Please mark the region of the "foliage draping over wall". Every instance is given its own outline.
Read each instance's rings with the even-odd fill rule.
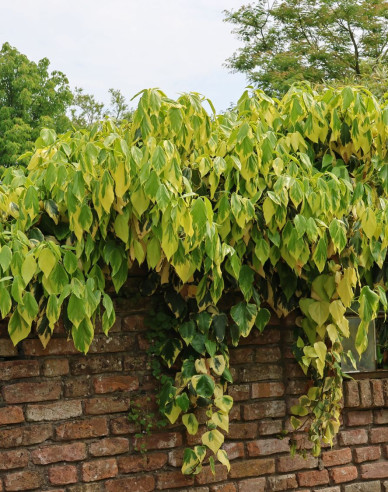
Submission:
[[[180,417],[190,434],[199,431],[193,408],[205,405],[208,419],[201,445],[185,451],[183,473],[199,473],[208,448],[228,468],[227,454],[220,448],[228,428],[228,413],[234,401],[224,393],[227,382],[231,382],[227,342],[236,345],[254,329],[263,330],[270,316],[269,305],[279,316],[299,307],[302,315],[296,334],[295,353],[304,371],[311,376],[313,382],[309,391],[293,409],[292,425],[298,430],[307,428],[314,454],[319,454],[321,440],[330,443],[338,428],[342,390],[341,339],[350,335],[345,313],[357,299],[361,321],[355,344],[360,353],[366,348],[368,324],[380,307],[387,308],[384,265],[388,240],[387,200],[388,182],[387,140],[388,109],[381,107],[366,90],[349,87],[317,93],[306,87],[294,87],[280,101],[270,99],[263,92],[244,93],[233,111],[219,115],[205,110],[206,101],[197,94],[187,94],[173,101],[158,90],[144,90],[131,124],[117,128],[110,120],[91,129],[57,137],[52,130],[43,130],[27,170],[9,169],[3,175],[0,190],[1,230],[0,235],[0,307],[2,318],[9,316],[9,332],[14,345],[26,337],[34,325],[44,345],[48,342],[58,320],[62,317],[78,349],[86,353],[93,339],[95,317],[102,315],[102,327],[107,334],[115,319],[114,306],[104,287],[110,278],[117,292],[123,285],[133,262],[145,263],[159,286],[172,310],[174,335],[158,341],[158,352],[167,366],[177,368],[175,380],[166,379],[159,398],[161,410],[173,423]],[[240,292],[241,299],[225,313],[217,305],[226,291]]]

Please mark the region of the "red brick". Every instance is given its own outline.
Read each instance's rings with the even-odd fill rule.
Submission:
[[[314,468],[318,466],[318,459],[313,457],[309,455],[305,458],[296,454],[295,456],[283,456],[279,458],[278,463],[278,472],[288,472],[305,469],[309,469]]]
[[[82,463],[82,475],[83,481],[88,482],[101,480],[114,477],[118,474],[118,470],[117,463],[115,458],[108,459],[98,460],[92,462]]]
[[[323,452],[322,457],[323,463],[325,467],[330,467],[350,463],[352,460],[352,453],[350,448],[344,448],[346,449],[335,450]]]
[[[90,386],[90,381],[84,377],[80,378],[68,378],[64,383],[64,397],[69,398],[86,397],[91,395]]]
[[[170,472],[162,472],[157,475],[157,489],[161,490],[165,489],[174,488],[180,488],[189,486],[194,484],[194,477],[185,476],[179,471],[172,471]]]
[[[242,369],[241,374],[241,382],[245,383],[253,381],[274,380],[281,380],[283,377],[283,369],[281,365],[277,364],[265,364],[261,365],[257,363],[256,365]]]
[[[361,478],[365,480],[366,479],[371,479],[388,478],[388,461],[384,461],[382,462],[373,463],[365,464],[361,465]]]
[[[240,340],[240,344],[243,345],[253,344],[256,345],[262,345],[277,344],[280,340],[280,329],[271,328],[265,330],[262,334],[257,330],[252,330],[250,334],[247,338]]]
[[[297,475],[300,487],[310,487],[318,485],[323,485],[329,483],[329,476],[327,470],[313,470],[309,471],[299,472]]]
[[[76,375],[80,375],[95,374],[107,372],[115,372],[122,371],[122,360],[121,356],[117,355],[101,355],[99,356],[89,355],[85,357],[79,357],[75,358],[70,361],[71,370],[72,374]]]
[[[118,391],[131,391],[135,390],[139,388],[139,382],[137,377],[117,375],[113,376],[100,376],[95,379],[93,383],[95,392],[101,394],[106,393],[110,393]]]
[[[295,474],[291,474],[287,475],[280,475],[273,477],[268,478],[269,485],[269,489],[271,492],[275,492],[287,490],[295,490],[298,486],[298,482],[297,482]]]
[[[33,405],[28,405],[27,407],[26,414],[27,420],[34,421],[44,421],[63,420],[77,417],[82,415],[82,408],[81,401],[77,400],[64,401],[63,400],[53,403],[49,403]]]
[[[259,398],[278,397],[283,396],[285,391],[283,383],[275,382],[265,382],[261,383],[252,383],[252,399]]]
[[[72,340],[68,340],[64,338],[52,338],[45,349],[43,347],[40,341],[36,339],[24,340],[22,343],[24,354],[28,356],[37,356],[64,355],[68,355],[79,354]]]
[[[254,420],[269,417],[282,417],[286,415],[286,405],[284,401],[266,401],[249,404],[250,405],[245,404],[242,406],[243,410],[243,415],[245,420]]]
[[[218,463],[215,467],[215,473],[214,475],[210,467],[211,466],[204,466],[201,472],[197,475],[196,479],[196,483],[202,485],[206,485],[226,480],[228,473],[226,467]]]
[[[339,441],[342,447],[343,446],[347,446],[352,445],[363,444],[367,442],[368,441],[368,437],[367,432],[365,429],[357,429],[353,430],[343,431],[339,433]]]
[[[377,424],[388,424],[388,409],[380,409],[374,411],[374,423]]]
[[[236,401],[241,401],[248,400],[250,397],[250,386],[247,384],[242,384],[240,385],[235,385],[229,386],[228,391],[228,395],[232,396],[233,400]]]
[[[54,485],[63,485],[75,483],[78,481],[77,474],[77,468],[72,465],[62,465],[60,466],[56,466],[49,468],[48,475],[50,483]]]
[[[7,448],[21,446],[28,446],[34,444],[39,444],[52,437],[53,431],[51,425],[28,425],[30,426],[20,427],[0,431],[0,447]]]
[[[377,427],[379,428],[375,428],[371,429],[370,434],[370,442],[373,443],[381,443],[388,442],[388,427]]]
[[[379,459],[381,456],[381,452],[380,447],[376,446],[367,446],[369,447],[354,448],[355,457],[354,461],[357,463],[361,463],[366,461],[370,461]]]
[[[245,480],[239,482],[239,489],[238,487],[239,492],[265,492],[266,490],[266,482],[265,478],[255,478],[251,479]]]
[[[350,407],[358,407],[360,404],[360,398],[358,386],[357,381],[351,380],[353,381],[348,381],[344,383],[345,405],[345,406]]]
[[[7,403],[40,402],[38,401],[54,400],[59,399],[61,392],[61,386],[59,382],[42,382],[38,383],[34,382],[28,383],[19,383],[3,387],[3,397]]]
[[[131,423],[127,417],[119,417],[117,418],[111,419],[111,428],[112,434],[116,435],[127,434],[133,434],[139,432],[140,432],[140,426],[137,424]]]
[[[143,475],[139,477],[128,477],[116,480],[110,480],[105,483],[105,488],[106,492],[151,492],[155,490],[155,481],[153,477],[149,475]]]
[[[121,395],[116,397],[102,397],[89,399],[84,402],[86,414],[96,415],[116,413],[128,411],[130,406],[130,402],[129,398],[123,398]]]
[[[20,423],[24,421],[24,417],[22,408],[21,407],[13,406],[8,406],[6,407],[0,408],[0,425],[7,425],[11,424]]]
[[[49,377],[53,377],[65,375],[69,373],[69,363],[68,359],[49,359],[44,361],[43,368],[43,372],[44,376]]]
[[[237,492],[237,490],[236,485],[235,485],[231,483],[228,483],[224,484],[220,484],[212,485],[210,488],[210,492]],[[186,491],[188,492],[208,492],[209,489],[206,487],[202,487],[204,488],[197,488]]]
[[[135,334],[125,334],[121,336],[108,336],[104,335],[101,337],[95,337],[90,347],[89,352],[91,354],[101,354],[114,353],[126,351],[127,352],[131,350],[135,346],[135,342],[136,338]]]
[[[230,361],[231,365],[242,364],[246,364],[254,361],[254,348],[250,347],[240,347],[236,348],[232,348],[230,351]]]
[[[120,473],[132,473],[148,471],[156,470],[162,468],[166,464],[167,460],[167,455],[164,453],[146,453],[142,455],[138,455],[124,456],[118,458],[118,466]],[[179,450],[180,454],[182,454],[182,450]]]
[[[61,440],[84,439],[108,435],[108,427],[106,418],[98,417],[89,419],[85,420],[81,420],[74,422],[67,422],[57,426],[56,430],[56,434],[57,438]]]
[[[344,489],[345,492],[381,492],[381,485],[380,481],[369,481],[367,482],[359,482],[350,484],[345,486]],[[319,491],[322,492],[324,491]],[[339,492],[339,488],[338,491]]]
[[[228,442],[223,444],[222,449],[223,449],[227,452],[229,460],[231,461],[238,458],[244,457],[245,453],[244,452],[244,445],[245,444],[241,443]]]
[[[27,471],[22,471],[13,473],[5,476],[4,482],[5,490],[10,492],[28,490],[38,489],[43,483],[42,477],[39,472],[25,470]]]
[[[360,397],[360,406],[363,408],[368,408],[372,406],[372,394],[371,389],[370,380],[366,379],[358,381],[359,385]]]
[[[0,339],[0,357],[14,357],[18,355],[17,347],[13,345],[11,340],[7,339]],[[2,490],[1,487],[0,490]]]
[[[43,465],[64,461],[70,462],[74,461],[78,461],[82,460],[86,458],[86,445],[83,443],[74,443],[70,444],[56,445],[48,446],[44,447],[33,450],[31,454],[33,464]]]
[[[358,477],[358,473],[357,468],[356,466],[346,466],[342,467],[337,467],[331,470],[330,471],[330,475],[333,482],[337,484],[340,483],[348,482],[354,480]]]
[[[149,364],[145,355],[140,353],[135,354],[137,355],[125,355],[124,358],[124,370],[127,371],[133,371],[149,369]]]
[[[258,424],[258,432],[260,436],[264,436],[269,435],[278,434],[282,431],[283,427],[283,421],[281,420],[270,420],[266,421],[260,421]]]
[[[229,427],[228,439],[254,439],[257,435],[257,423],[232,423]]]
[[[101,439],[95,442],[91,443],[89,447],[89,451],[92,456],[108,456],[112,455],[121,454],[129,451],[129,441],[125,438],[118,437],[114,438],[109,438]]]
[[[276,347],[260,347],[255,349],[255,361],[259,363],[265,363],[276,362],[280,360],[281,358],[281,353],[280,349],[277,345]]]
[[[370,380],[372,388],[373,404],[373,406],[378,407],[384,406],[384,399],[383,384],[381,380],[375,379],[371,379],[373,380]]]
[[[308,390],[309,388],[308,381],[304,380],[289,380],[287,384],[286,391],[287,395],[300,395],[305,394]]]
[[[275,469],[275,461],[272,459],[253,459],[249,460],[245,460],[233,463],[230,473],[230,477],[234,478],[255,477],[261,475],[274,473]]]
[[[144,436],[144,438],[136,438],[134,441],[134,445],[135,449],[139,449],[143,444],[147,450],[156,449],[166,449],[171,448],[178,447],[182,445],[182,434],[175,432],[162,432],[160,433],[154,433],[148,436]]]
[[[264,439],[262,440],[258,440],[247,443],[247,447],[248,455],[252,457],[258,456],[275,454],[285,452],[289,452],[290,449],[288,439],[282,439],[284,440],[276,439]]]
[[[346,417],[347,423],[347,425],[352,426],[362,426],[371,424],[373,420],[372,414],[372,410],[368,410],[364,411],[351,411],[347,413]]]
[[[0,470],[4,470],[16,468],[22,468],[27,466],[29,459],[29,455],[27,450],[15,450],[3,452],[0,452]]]
[[[4,381],[17,379],[34,377],[39,375],[39,365],[37,361],[29,360],[16,360],[14,361],[8,361],[0,362],[0,380]]]
[[[142,331],[146,331],[146,326],[144,322],[144,316],[135,314],[137,315],[135,315],[127,316],[122,319],[122,327],[123,331],[135,332]]]

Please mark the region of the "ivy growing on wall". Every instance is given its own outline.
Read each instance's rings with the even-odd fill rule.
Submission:
[[[229,468],[228,458],[222,448],[233,400],[224,391],[232,379],[229,365],[228,344],[236,345],[254,329],[263,331],[273,310],[279,317],[299,308],[301,314],[295,334],[295,356],[314,383],[293,409],[291,423],[296,431],[307,428],[315,456],[319,454],[321,442],[331,443],[339,425],[342,384],[341,357],[352,356],[343,353],[341,340],[350,334],[345,311],[356,308],[361,319],[355,343],[359,353],[366,349],[368,325],[381,308],[387,309],[385,263],[388,240],[388,163],[387,156],[388,108],[380,106],[370,93],[361,88],[327,89],[317,93],[308,87],[294,87],[280,100],[272,100],[262,92],[244,93],[234,110],[217,116],[210,102],[193,93],[172,101],[159,90],[144,90],[131,124],[118,127],[108,120],[90,129],[58,136],[51,130],[43,130],[26,170],[12,168],[4,172],[0,186],[1,236],[0,316],[9,318],[9,334],[15,345],[28,336],[33,326],[45,346],[61,317],[78,350],[86,353],[93,339],[95,319],[100,316],[105,334],[115,321],[114,306],[106,285],[111,282],[118,293],[134,263],[145,264],[150,272],[148,294],[161,290],[171,311],[168,331],[161,328],[155,349],[163,362],[175,371],[175,379],[165,377],[159,399],[161,412],[173,423],[180,418],[190,434],[199,433],[195,407],[205,407],[208,420],[199,445],[185,451],[182,471],[186,474],[198,473],[208,453],[213,470],[215,458]],[[221,309],[224,293],[233,292],[235,301],[230,309]]]

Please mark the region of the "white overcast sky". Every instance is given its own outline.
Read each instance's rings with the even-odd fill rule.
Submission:
[[[230,73],[223,65],[225,59],[235,51],[239,43],[231,32],[232,26],[223,22],[223,10],[239,8],[245,0],[38,0],[0,0],[0,43],[7,41],[35,62],[46,56],[51,62],[51,68],[63,71],[68,76],[71,86],[83,87],[86,92],[94,94],[99,101],[109,102],[108,91],[110,87],[120,89],[128,99],[143,88],[159,87],[170,97],[176,97],[180,92],[197,91],[209,97],[215,104],[217,111],[226,109],[230,102],[235,102],[242,93],[247,83],[243,75]]]

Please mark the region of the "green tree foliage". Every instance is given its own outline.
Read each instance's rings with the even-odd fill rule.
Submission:
[[[221,115],[209,114],[199,94],[183,94],[176,102],[157,90],[144,90],[131,122],[118,127],[110,119],[87,130],[56,136],[53,130],[43,129],[27,169],[7,169],[0,186],[0,309],[2,318],[9,317],[9,334],[15,345],[35,330],[46,346],[61,317],[78,350],[86,353],[93,341],[95,320],[99,317],[106,334],[115,321],[114,305],[108,293],[112,284],[119,293],[133,264],[144,264],[150,272],[148,292],[162,294],[171,311],[169,321],[159,315],[153,329],[159,332],[154,350],[176,378],[166,378],[159,399],[160,409],[172,424],[181,418],[190,435],[202,431],[201,444],[184,452],[182,472],[199,473],[209,451],[212,470],[216,459],[229,468],[226,453],[221,449],[228,426],[233,399],[225,394],[227,383],[232,381],[227,340],[237,346],[240,338],[264,329],[270,317],[269,306],[281,317],[298,308],[300,315],[295,332],[295,354],[304,372],[313,380],[309,390],[292,409],[291,423],[298,432],[307,431],[314,455],[319,455],[322,442],[331,444],[340,424],[343,373],[341,369],[342,339],[350,334],[345,312],[358,301],[359,326],[355,344],[359,354],[366,350],[368,323],[375,318],[380,306],[387,310],[385,267],[388,243],[388,169],[387,156],[388,110],[365,90],[348,87],[317,92],[294,87],[280,100],[273,100],[260,91],[242,94],[235,110]],[[223,313],[220,301],[226,292],[232,292],[235,304]],[[206,407],[206,424],[199,427],[195,408]]]
[[[275,1],[260,0],[252,4],[245,5],[235,11],[225,11],[225,20],[236,26],[234,32],[244,44],[226,63],[229,68],[246,74],[250,82],[275,95],[284,94],[293,83],[304,80],[314,83],[331,83],[335,81],[353,81],[371,85],[380,95],[381,87],[373,84],[374,74],[388,65],[388,2],[380,0],[293,0]]]
[[[15,164],[21,154],[33,147],[33,143],[39,135],[41,128],[46,127],[54,129],[58,132],[66,131],[71,125],[66,115],[66,111],[72,100],[72,95],[66,76],[61,72],[57,71],[49,72],[49,60],[45,58],[36,63],[31,61],[16,49],[5,43],[2,47],[0,53],[0,165],[7,166]]]

